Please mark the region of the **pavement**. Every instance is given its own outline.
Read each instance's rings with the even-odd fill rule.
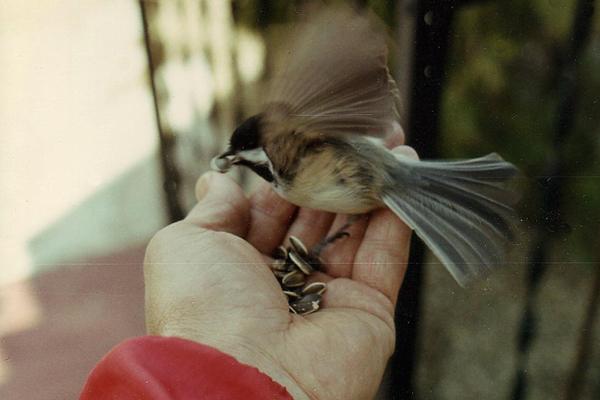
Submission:
[[[91,369],[111,348],[126,338],[144,334],[143,287],[143,276],[142,265],[145,243],[119,252],[87,260],[83,259],[63,265],[37,275],[33,278],[0,287],[0,400],[23,400],[73,399],[77,398]]]

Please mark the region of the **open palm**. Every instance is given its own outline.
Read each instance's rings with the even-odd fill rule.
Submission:
[[[266,184],[248,199],[234,181],[223,175],[209,173],[201,178],[197,187],[199,202],[186,219],[161,230],[148,245],[145,264],[147,325],[149,333],[183,337],[213,346],[262,371],[284,386],[297,399],[364,399],[373,397],[381,380],[386,364],[394,349],[394,305],[406,266],[411,231],[388,210],[377,210],[351,226],[348,237],[335,242],[322,253],[327,269],[310,277],[328,283],[320,311],[306,316],[289,314],[286,298],[268,267],[269,255],[291,235],[297,236],[310,247],[343,224],[346,217],[307,209],[298,209],[275,194]]]

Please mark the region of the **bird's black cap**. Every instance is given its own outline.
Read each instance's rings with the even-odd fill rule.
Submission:
[[[230,139],[230,150],[234,152],[258,148],[261,144],[261,115],[259,114],[246,119],[241,125],[239,125],[235,130]]]

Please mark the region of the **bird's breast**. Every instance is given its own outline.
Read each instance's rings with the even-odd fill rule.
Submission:
[[[357,214],[368,212],[382,205],[378,190],[381,186],[381,180],[367,161],[352,154],[340,154],[340,148],[324,146],[309,152],[305,152],[301,158],[297,160],[293,173],[286,176],[286,171],[280,171],[282,176],[277,178],[278,184],[274,189],[283,197],[294,204],[304,207],[323,210],[336,213]]]

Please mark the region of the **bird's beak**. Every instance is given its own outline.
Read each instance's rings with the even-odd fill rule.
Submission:
[[[238,156],[230,151],[226,151],[220,155],[213,158],[210,164],[212,170],[223,173],[227,172],[238,160]]]

